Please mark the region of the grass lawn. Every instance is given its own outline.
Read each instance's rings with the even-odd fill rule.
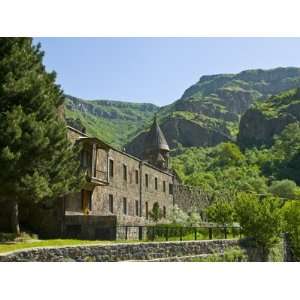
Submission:
[[[0,253],[4,253],[23,249],[39,247],[51,247],[68,246],[77,245],[98,244],[106,244],[116,242],[114,241],[85,240],[69,239],[52,239],[48,240],[30,240],[21,242],[11,243],[0,243]]]
[[[25,249],[40,247],[54,247],[82,245],[90,245],[120,243],[135,243],[140,241],[136,240],[117,240],[113,241],[93,240],[67,239],[56,239],[40,240],[36,237],[28,236],[25,235],[26,239],[20,241],[14,242],[0,242],[0,253],[10,252]],[[141,242],[165,242],[166,240],[165,231],[160,229],[156,228],[155,232],[155,236],[154,240],[151,239],[147,240],[147,238]],[[209,238],[208,229],[197,229],[197,240],[208,240]],[[188,241],[195,240],[195,231],[185,231],[182,235],[182,241]],[[180,237],[178,234],[177,230],[173,230],[169,229],[168,241],[179,241]],[[224,234],[222,230],[218,229],[213,229],[213,239],[224,239]],[[239,234],[236,232],[230,232],[229,230],[227,237],[228,239],[232,239],[239,238]]]

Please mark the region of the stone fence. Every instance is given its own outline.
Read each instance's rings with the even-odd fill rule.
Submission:
[[[239,245],[239,240],[204,240],[200,241],[166,242],[123,243],[118,244],[96,245],[74,246],[54,248],[37,248],[18,251],[0,255],[0,262],[65,262],[69,261],[80,262],[111,262],[118,261],[141,260],[154,260],[161,259],[174,261],[174,258],[186,256],[196,256],[215,253],[223,253],[226,248]]]

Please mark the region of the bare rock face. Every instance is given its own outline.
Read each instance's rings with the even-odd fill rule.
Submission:
[[[219,143],[230,140],[229,132],[226,133],[205,127],[191,121],[179,118],[171,118],[162,124],[161,127],[164,133],[171,148],[175,148],[179,143],[185,147],[198,147],[213,146]]]
[[[251,147],[255,146],[258,147],[263,145],[268,146],[272,145],[274,136],[280,134],[281,132],[288,124],[300,121],[300,89],[298,88],[283,92],[275,96],[271,97],[265,101],[260,103],[256,103],[256,105],[247,111],[242,117],[240,122],[238,138],[237,138],[239,145],[243,148]]]
[[[253,102],[255,98],[255,96],[251,91],[239,90],[232,90],[224,88],[220,89],[218,89],[217,93],[220,98],[224,100],[225,107],[226,107],[228,111],[235,115],[240,115],[244,113],[250,106]]]
[[[171,149],[175,148],[180,144],[184,147],[198,147],[213,146],[223,142],[231,140],[229,133],[224,129],[225,132],[207,128],[207,127],[201,125],[181,118],[172,118],[168,119],[160,125],[161,128]],[[146,134],[146,132],[143,132],[125,146],[126,152],[135,156],[141,158],[144,150],[144,146]]]
[[[249,109],[243,116],[241,119],[239,132],[237,140],[239,145],[243,148],[253,147],[254,146],[259,147],[263,145],[267,146],[271,146],[273,141],[273,137],[278,134],[289,124],[297,121],[297,118],[291,114],[286,114],[278,117],[270,118],[266,117],[260,110],[254,109]],[[297,108],[300,109],[300,106]]]

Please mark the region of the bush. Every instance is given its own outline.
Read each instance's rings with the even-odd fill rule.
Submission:
[[[297,198],[297,190],[298,190],[297,186],[295,182],[291,180],[285,179],[286,180],[277,181],[273,181],[269,189],[270,192],[275,196],[291,199],[291,200]]]
[[[155,202],[152,209],[149,213],[150,218],[155,222],[158,222],[161,218],[162,220],[163,214],[159,206],[159,203],[158,202]]]
[[[242,232],[246,237],[253,238],[257,247],[261,248],[264,260],[268,259],[270,249],[277,243],[282,231],[283,220],[281,207],[282,203],[276,198],[270,196],[260,200],[256,195],[240,193],[235,201],[234,207],[237,219],[242,229]]]
[[[232,224],[233,222],[234,211],[232,203],[228,200],[222,199],[218,199],[211,205],[206,209],[206,213],[210,222],[213,222],[223,226]]]
[[[193,262],[244,262],[248,261],[248,257],[244,250],[238,247],[231,247],[233,248],[229,248],[224,251],[224,254],[215,253],[207,256],[208,257],[202,257],[193,259]]]
[[[186,223],[187,226],[196,227],[201,225],[202,221],[200,214],[194,210],[188,215],[188,217]]]
[[[300,260],[300,205],[299,201],[289,201],[287,202],[286,202],[283,208],[284,226],[284,231],[288,233],[288,237],[292,251],[294,256],[297,261]]]
[[[188,222],[188,218],[189,218],[187,214],[176,205],[174,205],[171,210],[169,214],[168,219],[170,222],[172,224],[184,226],[186,226]]]

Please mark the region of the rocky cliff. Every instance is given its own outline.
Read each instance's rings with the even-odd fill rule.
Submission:
[[[257,147],[264,145],[268,146],[272,145],[273,137],[281,132],[286,125],[300,120],[300,89],[292,89],[271,97],[265,101],[261,102],[258,102],[243,115],[240,122],[238,138],[238,142],[243,148],[256,146]]]

